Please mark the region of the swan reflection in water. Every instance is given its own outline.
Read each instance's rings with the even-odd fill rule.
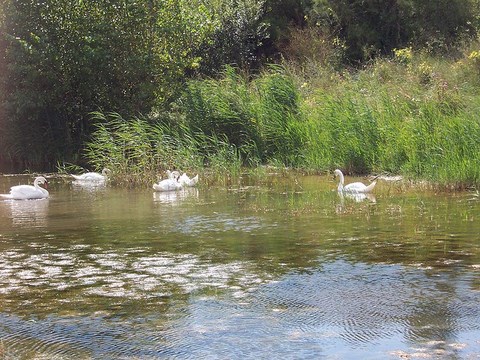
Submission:
[[[9,208],[13,225],[29,227],[46,227],[47,222],[49,199],[24,200],[23,201],[7,200],[2,202],[5,207]]]
[[[94,192],[99,190],[103,190],[106,189],[106,182],[104,181],[91,181],[75,180],[71,182],[73,190],[78,191]]]
[[[356,202],[361,202],[365,200],[367,200],[373,203],[376,203],[376,199],[374,195],[371,193],[354,193],[342,192],[338,192],[340,198],[342,203],[345,199],[350,200],[352,200]]]
[[[337,192],[340,199],[339,203],[336,206],[336,214],[342,214],[349,213],[353,211],[358,208],[357,204],[364,202],[367,206],[369,203],[374,204],[376,203],[376,199],[374,195],[370,193],[357,193]]]
[[[153,198],[155,202],[164,203],[175,204],[188,198],[198,198],[198,188],[189,188],[184,188],[178,191],[158,192],[153,192]]]

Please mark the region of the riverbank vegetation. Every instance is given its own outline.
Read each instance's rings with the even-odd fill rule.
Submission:
[[[60,164],[70,163],[100,169],[105,166],[113,169],[113,179],[120,184],[151,184],[163,170],[175,168],[223,176],[237,176],[242,167],[254,168],[265,164],[325,173],[337,167],[349,173],[393,173],[456,188],[480,185],[480,43],[477,38],[480,4],[477,0],[444,2],[414,0],[376,5],[375,1],[281,1],[255,0],[240,2],[226,0],[192,1],[174,0],[126,2],[122,3],[46,1],[43,5],[2,0],[1,25],[4,35],[0,40],[1,50],[0,162],[16,169],[49,169]],[[61,3],[69,6],[48,8]]]

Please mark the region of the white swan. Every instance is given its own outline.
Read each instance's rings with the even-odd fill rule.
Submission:
[[[344,186],[344,176],[341,170],[337,169],[333,172],[335,176],[339,176],[340,180],[338,187],[338,191],[340,192],[361,193],[370,193],[376,185],[376,181],[372,182],[371,184],[367,186],[364,184],[360,182],[356,182],[348,184]]]
[[[110,171],[109,169],[105,168],[104,167],[101,174],[96,172],[90,172],[80,175],[70,175],[73,177],[77,180],[84,181],[97,181],[95,182],[105,181],[107,176]]]
[[[173,191],[182,189],[182,185],[178,180],[178,178],[171,178],[173,179],[168,179],[162,180],[157,184],[153,184],[153,189],[156,191]]]
[[[195,186],[198,182],[199,178],[198,174],[194,177],[193,178],[189,178],[186,174],[187,173],[183,173],[179,178],[179,180],[178,180],[182,186],[186,186],[191,187]]]
[[[19,185],[11,187],[9,194],[0,194],[0,196],[5,198],[17,200],[38,199],[48,198],[49,192],[45,189],[39,186],[39,184],[46,184],[47,180],[43,176],[35,177],[34,185]]]

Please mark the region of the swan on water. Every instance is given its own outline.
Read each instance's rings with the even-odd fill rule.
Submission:
[[[42,176],[37,176],[34,181],[34,185],[19,185],[11,187],[9,194],[0,194],[3,198],[18,200],[38,199],[49,198],[49,192],[45,189],[39,186],[39,184],[46,184],[47,180]]]
[[[194,178],[189,178],[185,172],[180,177],[180,172],[175,170],[174,171],[166,170],[167,179],[161,181],[157,184],[152,185],[155,191],[173,191],[182,189],[184,187],[191,187],[195,186],[198,182],[199,178],[198,173]]]
[[[182,186],[192,187],[196,185],[198,182],[199,178],[198,174],[194,177],[193,178],[189,178],[186,173],[183,173],[178,180]]]
[[[70,175],[73,177],[77,180],[84,181],[97,181],[97,182],[101,181],[105,181],[110,170],[106,168],[104,168],[101,174],[96,172],[90,172],[80,175]]]
[[[334,171],[334,175],[339,177],[340,179],[338,187],[338,191],[340,192],[361,193],[370,193],[374,188],[376,184],[376,180],[369,185],[368,186],[360,182],[356,182],[348,184],[344,186],[344,176],[341,170],[337,169]]]
[[[177,180],[179,180],[178,176],[177,178],[171,178],[162,180],[157,184],[153,184],[153,189],[156,191],[173,191],[182,189],[182,184]]]

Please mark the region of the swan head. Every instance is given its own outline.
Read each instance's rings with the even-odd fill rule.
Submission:
[[[34,181],[34,185],[38,185],[40,184],[45,185],[43,184],[47,185],[48,183],[48,182],[45,177],[41,176],[37,176],[39,177],[36,177]]]
[[[166,172],[168,179],[174,179],[174,180],[180,177],[180,172],[175,170],[174,171],[166,170]]]
[[[101,174],[104,176],[106,176],[110,174],[111,172],[111,170],[107,168],[103,168]]]
[[[337,169],[334,171],[334,177],[343,177],[343,172],[342,174],[341,170]]]

